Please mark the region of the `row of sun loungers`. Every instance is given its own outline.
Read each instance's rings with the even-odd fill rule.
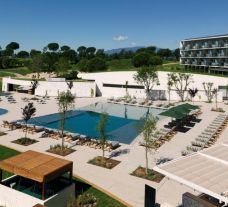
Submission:
[[[187,147],[185,151],[182,151],[182,155],[185,156],[194,152],[196,152],[205,148],[207,148],[215,144],[219,137],[222,132],[225,128],[228,123],[228,116],[222,114],[217,116],[213,121],[199,136],[194,139],[196,140],[191,142],[191,146],[187,146]]]
[[[102,146],[99,140],[90,138],[84,135],[82,135],[75,133],[64,132],[63,134],[64,140],[67,144],[67,146],[72,148],[73,147],[77,145],[86,146],[97,149],[101,149],[102,147]],[[47,137],[59,140],[58,139],[62,138],[62,137],[61,133],[57,130],[49,129],[46,128],[41,136],[42,138]],[[105,150],[107,151],[111,151],[119,147],[120,146],[119,142],[111,141],[107,141],[105,145]]]
[[[27,132],[32,134],[34,133],[38,133],[44,131],[44,128],[42,127],[29,124],[27,124],[27,127],[24,123],[16,122],[12,121],[14,122],[9,122],[5,120],[3,120],[3,124],[1,126],[4,128],[8,128],[10,130],[14,130],[19,129],[24,132],[27,130]]]
[[[149,106],[152,106],[153,103],[150,99],[149,101],[145,100],[138,100],[134,98],[114,98],[112,97],[108,99],[108,102],[113,103],[119,103],[131,105]]]
[[[8,96],[6,97],[9,103],[12,104],[13,102],[13,104],[17,103],[17,102],[11,94],[10,96]]]
[[[50,138],[58,140],[58,139],[62,138],[62,136],[59,130],[51,129],[33,125],[27,123],[27,127],[24,123],[16,122],[9,122],[5,120],[4,120],[2,125],[1,126],[8,129],[13,130],[19,129],[21,131],[30,133],[32,133],[30,134],[43,132],[40,137],[41,138]],[[64,131],[63,136],[64,136],[64,140],[67,144],[69,147],[73,147],[77,145],[86,146],[97,149],[101,149],[103,147],[102,146],[99,140],[90,138],[84,135],[81,135],[76,133],[72,133]],[[107,141],[104,147],[106,151],[111,151],[119,147],[120,146],[119,142],[113,141]]]
[[[158,148],[163,145],[166,141],[170,141],[172,138],[176,133],[177,132],[173,129],[175,128],[169,129],[163,128],[161,129],[156,133],[154,137],[155,141],[155,147]],[[146,144],[143,142],[139,142],[140,147],[141,146],[145,146]]]

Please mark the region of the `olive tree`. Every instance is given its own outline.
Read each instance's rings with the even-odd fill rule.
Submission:
[[[60,118],[60,126],[62,142],[62,150],[64,147],[64,136],[65,121],[67,113],[70,110],[74,107],[75,96],[68,90],[67,92],[60,92],[58,98],[58,103]]]
[[[146,93],[147,99],[149,99],[149,95],[155,85],[159,83],[158,74],[156,69],[157,68],[149,66],[151,67],[143,67],[137,71],[137,72],[134,76],[135,81],[139,84],[140,84],[144,85]]]
[[[156,129],[156,125],[157,121],[155,117],[151,115],[150,115],[146,117],[144,125],[142,128],[143,139],[145,148],[145,161],[146,159],[145,166],[145,170],[146,176],[148,173],[148,153],[151,152],[149,153],[155,152],[157,148],[156,147],[156,142],[155,138],[154,138],[157,133]]]
[[[216,108],[215,108],[217,112],[218,108],[218,89],[214,88],[212,92],[215,98],[215,100]]]
[[[168,82],[170,81],[175,88],[177,93],[183,103],[185,100],[185,95],[187,91],[188,87],[192,82],[192,76],[191,74],[183,73],[169,73],[168,76]]]
[[[207,97],[208,103],[211,103],[214,96],[213,89],[213,85],[215,85],[211,82],[204,82],[202,83],[204,88],[204,89],[206,97]]]
[[[97,129],[98,133],[99,131],[99,138],[102,150],[102,156],[104,160],[105,152],[105,145],[107,141],[106,128],[107,123],[108,119],[108,114],[104,112],[101,114],[100,121],[98,122]]]

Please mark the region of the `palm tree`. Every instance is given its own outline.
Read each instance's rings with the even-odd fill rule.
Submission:
[[[145,155],[146,165],[145,170],[146,176],[148,173],[148,155],[149,151],[151,153],[155,151],[156,151],[156,140],[154,138],[157,132],[156,131],[156,125],[157,121],[155,117],[152,115],[150,115],[145,118],[145,122],[143,127],[142,130],[144,143],[145,149]]]
[[[102,148],[102,156],[104,160],[105,150],[105,145],[107,141],[107,137],[105,128],[106,128],[107,123],[108,119],[108,114],[104,112],[101,115],[100,120],[97,126],[97,130],[99,133],[99,137]]]
[[[33,79],[31,82],[32,95],[33,94],[35,94],[35,90],[38,86],[39,84],[37,80]]]
[[[198,92],[198,89],[197,88],[193,89],[195,88],[191,89],[188,89],[188,92],[191,97],[192,103],[194,98]]]
[[[58,100],[58,104],[60,116],[60,126],[62,142],[62,151],[64,147],[64,134],[65,122],[66,116],[68,111],[74,107],[75,96],[68,90],[67,92],[62,91],[64,92],[59,93]]]
[[[27,137],[27,125],[28,121],[32,118],[31,117],[35,115],[36,109],[33,104],[34,103],[28,103],[28,105],[27,105],[23,108],[22,109],[22,117],[26,125],[25,136],[26,139]]]

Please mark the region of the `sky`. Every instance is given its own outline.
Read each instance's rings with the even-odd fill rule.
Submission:
[[[167,48],[174,49],[178,47],[180,40],[187,38],[223,34],[228,34],[228,14],[227,10],[228,6],[228,0],[0,0],[0,45],[3,49],[10,41],[17,41],[20,45],[20,50],[43,49],[49,42],[57,42],[61,45],[68,45],[75,49],[81,45],[88,46],[93,46],[107,50],[110,49],[137,46],[147,46],[154,45],[160,48]]]

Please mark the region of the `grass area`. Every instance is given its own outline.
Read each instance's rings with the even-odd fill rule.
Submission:
[[[97,207],[120,207],[124,207],[125,205],[112,198],[106,194],[88,184],[81,180],[77,178],[74,178],[75,183],[76,187],[76,196],[80,195],[82,193],[89,193],[94,195],[99,201]],[[0,145],[0,160],[2,160],[18,154],[21,152],[19,152],[14,150]],[[4,172],[3,173],[3,178],[6,178],[10,176],[11,174]]]
[[[30,71],[32,70],[30,70],[26,67],[20,67],[18,68],[6,69],[0,70],[3,71],[13,73],[17,73],[21,75],[26,75],[33,72]]]
[[[123,59],[119,60],[112,60],[107,62],[108,69],[106,70],[111,71],[126,71],[135,70],[137,69],[133,66],[132,61],[131,59]]]
[[[158,69],[159,71],[174,72],[178,72],[187,73],[196,74],[207,75],[221,77],[227,77],[227,75],[217,74],[209,74],[208,72],[204,72],[199,70],[198,71],[195,69],[191,69],[191,68],[186,70],[185,68],[184,70],[184,66],[183,66],[178,63],[170,65],[164,65],[159,67]]]
[[[15,150],[5,147],[1,145],[0,146],[0,160],[2,160],[18,154],[19,154],[19,152]],[[3,179],[4,179],[12,175],[13,174],[4,171],[3,174]]]
[[[11,77],[15,77],[16,75],[14,73],[1,70],[0,73],[0,77],[11,76]]]

